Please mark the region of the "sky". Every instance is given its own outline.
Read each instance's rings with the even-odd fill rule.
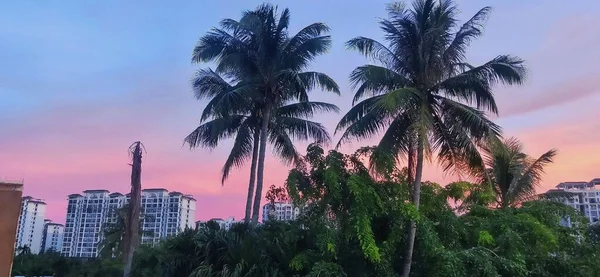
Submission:
[[[128,191],[130,174],[128,147],[135,141],[142,141],[147,150],[143,160],[142,188],[162,188],[194,195],[197,200],[196,219],[234,216],[239,220],[243,216],[249,171],[247,167],[236,170],[222,187],[219,172],[232,143],[227,140],[216,150],[190,149],[183,145],[183,138],[198,126],[201,112],[206,102],[194,99],[189,80],[196,70],[210,66],[206,64],[195,65],[190,62],[192,49],[199,38],[225,18],[239,18],[242,11],[256,7],[261,1],[237,0],[157,1],[91,1],[69,0],[55,1],[21,0],[4,4],[0,12],[0,179],[24,179],[25,194],[46,200],[47,205],[46,218],[63,223],[66,215],[67,195],[89,189],[106,189],[123,193]],[[501,115],[496,120],[503,128],[505,137],[516,136],[523,142],[527,153],[535,157],[555,147],[559,152],[554,164],[548,167],[540,191],[544,191],[563,181],[587,181],[600,176],[600,81],[600,55],[600,1],[504,0],[457,0],[463,22],[487,4],[494,9],[487,23],[484,36],[470,45],[468,61],[477,65],[501,54],[517,55],[527,61],[528,80],[520,87],[494,87]],[[314,62],[310,69],[327,73],[337,81],[342,91],[341,96],[314,90],[311,99],[336,103],[344,113],[350,108],[353,92],[349,85],[348,74],[356,67],[370,62],[357,53],[347,51],[343,43],[356,36],[383,38],[377,20],[386,17],[384,0],[275,1],[270,2],[291,9],[291,32],[314,22],[324,22],[330,26],[333,43],[331,51]],[[282,185],[289,168],[268,156],[265,174],[265,191],[271,184]],[[424,179],[446,184],[457,178],[440,172],[436,164],[426,164]],[[343,114],[324,114],[315,117],[332,131]],[[342,150],[349,152],[367,142],[346,145]],[[306,143],[298,143],[298,149],[305,150]]]

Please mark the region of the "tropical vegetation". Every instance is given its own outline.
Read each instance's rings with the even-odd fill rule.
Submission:
[[[387,177],[374,176],[365,162],[374,148],[364,148],[350,155],[334,151],[325,152],[319,145],[314,144],[309,146],[301,164],[291,171],[284,186],[275,188],[272,194],[290,198],[296,205],[304,207],[302,215],[297,220],[288,222],[270,220],[258,225],[243,223],[236,224],[228,230],[221,230],[217,224],[208,223],[195,230],[187,230],[154,246],[142,245],[134,257],[131,276],[157,277],[186,276],[266,276],[273,277],[296,276],[398,276],[402,273],[406,242],[409,238],[405,226],[413,221],[418,224],[410,276],[521,276],[525,277],[557,276],[596,276],[600,266],[596,261],[600,251],[600,230],[597,225],[588,225],[587,219],[573,209],[560,203],[543,199],[525,202],[520,205],[497,208],[476,202],[488,200],[487,195],[478,200],[470,192],[483,184],[472,183],[468,186],[443,186],[425,180],[422,185],[422,206],[418,211],[410,204],[412,184],[408,180],[408,168],[393,168]],[[119,259],[82,259],[61,257],[53,253],[39,255],[25,254],[17,255],[13,272],[26,275],[38,272],[60,276],[121,276],[122,264]],[[475,200],[464,212],[459,213],[450,199]],[[562,219],[569,217],[573,226],[567,227],[561,224]]]
[[[232,171],[251,162],[244,221],[224,231],[213,221],[195,230],[187,230],[156,245],[137,245],[139,211],[129,210],[124,227],[110,229],[116,243],[106,240],[110,255],[88,260],[61,257],[53,252],[34,256],[28,251],[20,251],[15,260],[14,274],[56,274],[62,276],[153,276],[241,277],[412,276],[526,277],[599,276],[600,229],[572,208],[536,193],[547,166],[553,162],[558,151],[552,149],[536,158],[525,153],[524,146],[515,138],[503,138],[501,127],[491,119],[500,112],[492,91],[496,85],[520,85],[525,79],[524,61],[514,56],[501,54],[480,65],[471,65],[466,58],[469,44],[483,34],[484,24],[492,9],[485,6],[462,24],[458,19],[458,9],[452,0],[414,0],[413,4],[394,3],[387,6],[388,17],[380,21],[384,42],[361,36],[351,39],[346,46],[368,58],[370,62],[351,71],[350,80],[354,90],[353,107],[344,114],[335,129],[341,135],[335,149],[326,150],[331,137],[324,126],[314,120],[315,113],[340,111],[334,104],[309,100],[309,91],[320,90],[341,94],[338,85],[326,73],[310,71],[310,64],[330,49],[332,41],[326,23],[311,23],[292,35],[290,11],[266,3],[244,13],[239,20],[225,19],[199,39],[192,53],[193,64],[210,63],[215,67],[199,69],[191,82],[196,99],[208,100],[197,127],[183,141],[192,148],[218,148],[225,140],[233,139],[233,145],[222,169],[223,185]],[[276,201],[289,201],[302,211],[294,221],[280,222],[271,217],[259,224],[268,146],[285,164],[293,166],[284,184],[272,185],[265,198],[273,208]],[[442,185],[425,180],[423,173],[427,161],[437,161],[445,171],[457,177],[460,181]],[[140,189],[141,151],[137,143],[132,174],[132,195]],[[362,147],[351,154],[340,153],[339,148],[352,140],[378,139],[374,146]],[[297,141],[311,142],[304,154],[296,148]],[[122,259],[115,259],[115,253],[126,253]]]

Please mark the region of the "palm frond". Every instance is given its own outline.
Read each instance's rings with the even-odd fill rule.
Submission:
[[[242,115],[233,115],[229,116],[217,118],[202,124],[193,131],[184,139],[184,143],[188,144],[190,148],[203,147],[213,148],[217,146],[219,141],[222,139],[230,137],[234,135],[242,124],[246,117]]]
[[[222,169],[222,185],[226,179],[227,179],[232,168],[237,167],[241,167],[252,155],[254,143],[253,144],[254,135],[251,128],[247,125],[242,125],[237,131],[234,143],[229,155]]]
[[[302,29],[292,37],[290,38],[284,48],[284,53],[290,53],[292,52],[301,45],[307,41],[315,37],[318,37],[325,33],[328,33],[330,29],[326,24],[320,23],[314,23],[307,26]]]
[[[414,146],[413,144],[414,140],[411,139],[415,132],[414,127],[415,121],[408,112],[397,117],[393,120],[375,148],[370,158],[370,168],[376,172],[382,173],[389,169],[390,154],[393,158],[408,156]]]
[[[303,72],[298,74],[300,79],[305,86],[306,90],[312,90],[318,88],[326,91],[330,91],[335,93],[339,95],[340,93],[339,87],[335,81],[330,77],[324,73],[316,72]]]
[[[353,88],[357,89],[353,101],[353,105],[367,95],[372,96],[377,95],[409,85],[409,80],[405,77],[385,67],[373,65],[365,65],[356,68],[350,75],[350,81]]]
[[[461,63],[466,58],[465,56],[466,48],[472,40],[482,35],[485,21],[486,21],[491,11],[491,7],[484,7],[477,12],[473,17],[463,24],[459,30],[454,36],[452,41],[445,50],[443,54],[443,58],[446,63],[451,64]]]
[[[307,66],[316,56],[321,55],[326,53],[330,50],[331,46],[331,37],[328,35],[320,35],[322,36],[317,36],[307,39],[300,44],[295,47],[286,55],[282,59],[281,64],[284,64],[286,67],[296,71],[304,70]]]
[[[520,176],[512,183],[510,192],[509,192],[515,201],[519,201],[522,199],[536,194],[536,188],[539,186],[543,176],[545,167],[553,162],[557,153],[557,149],[551,149],[543,154],[538,158],[534,160],[528,158],[525,165],[526,167]]]
[[[475,103],[478,108],[482,108],[495,114],[499,113],[492,91],[492,85],[501,82],[507,84],[521,84],[525,76],[525,69],[523,65],[523,60],[509,56],[499,56],[480,66],[469,69],[455,76],[448,78],[437,85],[431,90],[442,90],[448,97],[452,97],[470,103]]]
[[[273,113],[274,117],[282,116],[289,117],[295,117],[308,118],[313,116],[317,112],[339,112],[339,109],[336,105],[323,102],[299,102],[290,104],[277,108]]]
[[[357,37],[346,42],[346,47],[349,49],[355,50],[357,51],[366,57],[378,62],[382,64],[387,68],[391,69],[396,72],[400,74],[405,74],[406,72],[407,65],[395,55],[395,52],[379,42],[373,39],[365,37]]]
[[[297,151],[291,139],[287,133],[282,129],[279,128],[271,131],[269,135],[269,140],[272,146],[273,144],[273,149],[276,154],[281,160],[284,164],[298,163],[301,159],[301,155]]]
[[[274,133],[282,133],[284,132],[288,134],[292,137],[296,139],[305,141],[311,139],[321,143],[328,143],[331,139],[325,127],[320,123],[315,122],[299,118],[289,117],[284,116],[280,116],[275,118],[272,124],[273,126],[272,128]]]

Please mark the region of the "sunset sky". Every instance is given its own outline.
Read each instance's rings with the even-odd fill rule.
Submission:
[[[205,103],[194,99],[189,82],[195,70],[209,66],[190,64],[191,52],[198,38],[224,18],[238,18],[243,10],[253,8],[262,2],[245,0],[143,1],[21,0],[3,4],[0,14],[0,179],[25,179],[25,195],[43,199],[48,203],[46,217],[63,223],[66,213],[66,195],[89,189],[104,189],[121,192],[128,192],[130,168],[127,149],[133,141],[141,140],[148,149],[143,161],[143,188],[161,187],[194,195],[197,200],[197,219],[233,216],[242,218],[248,175],[248,167],[234,172],[223,187],[220,183],[220,170],[232,143],[227,142],[213,152],[202,149],[190,150],[182,144],[183,138],[197,126],[200,113]],[[529,71],[527,83],[520,87],[497,87],[495,91],[500,110],[499,124],[504,128],[505,136],[515,136],[522,140],[528,153],[536,156],[552,148],[560,150],[554,165],[548,167],[541,192],[563,181],[587,181],[600,176],[600,1],[579,1],[513,0],[493,1],[457,1],[463,20],[487,4],[494,8],[483,38],[472,43],[468,56],[471,63],[480,64],[499,54],[517,55],[526,60]],[[346,51],[344,43],[355,36],[382,37],[376,20],[385,16],[385,1],[312,0],[271,2],[290,9],[292,32],[312,22],[324,22],[330,26],[333,43],[330,53],[317,59],[311,69],[328,73],[337,81],[343,91],[341,97],[315,90],[313,99],[335,103],[345,112],[350,106],[353,93],[348,84],[348,75],[355,67],[369,62],[357,53]],[[277,159],[269,158],[267,162],[265,187],[282,184],[289,168],[279,164]],[[444,184],[454,180],[454,176],[444,176],[435,164],[426,166],[424,178]],[[332,131],[342,114],[328,114],[316,117]],[[348,152],[362,144],[354,143],[342,149]],[[298,149],[303,150],[306,144],[298,143]]]

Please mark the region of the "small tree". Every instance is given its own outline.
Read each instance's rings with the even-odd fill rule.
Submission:
[[[275,203],[278,202],[288,202],[289,199],[286,188],[282,187],[276,187],[275,185],[271,185],[265,197],[268,202],[270,205],[270,210],[269,219],[273,219],[271,218],[274,217],[275,209]]]

